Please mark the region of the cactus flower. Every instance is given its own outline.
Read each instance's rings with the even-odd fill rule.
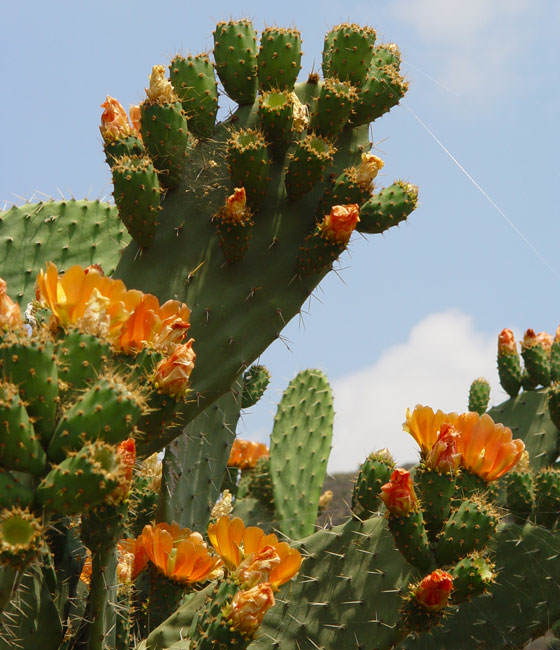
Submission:
[[[129,109],[130,120],[134,133],[137,137],[141,139],[141,110],[139,105],[131,105]]]
[[[403,424],[403,428],[406,432],[410,433],[419,445],[423,456],[427,455],[433,447],[437,440],[439,430],[444,423],[454,424],[458,416],[456,413],[445,413],[440,410],[434,413],[433,409],[427,406],[417,405],[412,412],[408,408],[406,412],[406,420]]]
[[[441,473],[450,473],[456,471],[461,462],[461,455],[457,450],[457,441],[459,434],[451,424],[447,423],[443,423],[440,428],[437,439],[432,448],[426,457],[426,466]]]
[[[162,360],[158,365],[155,372],[154,381],[155,386],[162,392],[177,397],[185,395],[189,387],[189,379],[194,366],[196,355],[192,348],[193,338],[185,343],[177,345],[171,355],[167,358]]]
[[[176,95],[172,85],[166,77],[166,68],[162,65],[154,65],[151,72],[149,80],[149,88],[145,89],[149,101],[155,103],[173,103],[179,101]]]
[[[157,523],[159,524],[145,526],[139,540],[148,558],[165,576],[178,582],[187,583],[201,582],[210,579],[221,563],[219,559],[210,554],[207,547],[200,534],[187,528],[181,528],[176,524]]]
[[[377,174],[384,167],[384,162],[378,157],[372,154],[363,153],[361,157],[361,161],[358,170],[356,179],[358,184],[370,187]]]
[[[425,609],[431,612],[439,612],[447,606],[450,594],[453,589],[453,577],[445,571],[437,569],[423,579],[414,590],[414,596],[417,602]]]
[[[105,143],[109,143],[120,138],[124,138],[132,135],[133,130],[130,124],[125,110],[121,104],[114,98],[107,96],[106,100],[101,106],[104,110],[101,117],[100,131]]]
[[[330,214],[326,215],[319,226],[322,235],[333,242],[346,245],[359,220],[359,207],[356,203],[348,205],[336,205],[331,208]]]
[[[257,585],[248,590],[240,591],[236,593],[230,606],[228,617],[231,624],[235,629],[249,636],[253,636],[261,624],[266,612],[274,605],[275,601],[272,586],[266,583]]]
[[[22,326],[23,322],[19,305],[10,298],[7,293],[7,283],[0,277],[0,330],[5,329],[15,329]]]
[[[288,581],[298,572],[302,561],[301,553],[284,542],[279,542],[275,534],[266,535],[263,530],[257,527],[246,527],[240,518],[221,517],[217,522],[208,525],[208,537],[212,545],[219,554],[229,570],[236,570],[247,557],[256,555],[267,547],[272,547],[281,561],[271,569],[268,580],[274,589]]]
[[[228,461],[228,466],[243,469],[247,469],[254,468],[260,458],[269,456],[269,451],[267,447],[264,443],[260,443],[238,439],[235,439],[233,443]]]
[[[511,329],[505,328],[500,333],[498,337],[498,354],[517,354],[517,347],[515,341],[514,335]]]
[[[252,587],[258,584],[268,582],[271,571],[280,563],[280,558],[276,550],[273,546],[266,546],[254,554],[249,555],[238,565],[235,575],[241,584]]]
[[[121,539],[117,545],[117,577],[119,585],[127,585],[133,582],[136,578],[147,565],[148,558],[141,543],[135,539]],[[82,571],[79,579],[87,585],[91,583],[92,567],[92,558],[91,553],[88,548]]]
[[[488,482],[496,480],[502,476],[518,463],[525,449],[524,441],[517,439],[512,439],[512,433],[510,429],[501,424],[496,424],[488,414],[481,415],[470,412],[459,416],[455,425],[459,435],[457,439],[457,450],[462,456],[462,465],[468,470]]]
[[[418,510],[418,502],[410,473],[402,468],[399,468],[394,470],[388,483],[384,484],[381,488],[381,497],[387,508],[390,513],[396,516],[405,516]]]
[[[234,188],[234,193],[229,196],[226,200],[225,208],[220,212],[220,218],[225,221],[236,223],[240,223],[246,215],[247,209],[245,187]]]

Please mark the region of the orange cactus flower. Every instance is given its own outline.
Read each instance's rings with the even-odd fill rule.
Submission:
[[[22,327],[23,322],[19,305],[10,298],[7,293],[7,283],[0,277],[0,330],[5,329],[16,329]]]
[[[176,346],[174,352],[167,358],[161,361],[156,368],[154,380],[155,386],[162,392],[177,397],[184,396],[188,390],[190,375],[194,367],[194,362],[197,356],[191,346],[195,340],[191,339],[185,343]]]
[[[269,451],[267,447],[264,443],[260,443],[238,439],[235,439],[232,446],[228,462],[228,466],[243,469],[247,469],[254,468],[260,458],[269,456]]]
[[[354,229],[359,221],[359,206],[355,204],[347,205],[336,205],[331,208],[330,214],[326,215],[319,226],[322,235],[334,243],[347,244]]]
[[[272,547],[280,559],[279,563],[272,567],[267,580],[275,589],[291,579],[299,570],[302,560],[301,554],[284,542],[279,542],[275,534],[266,535],[263,530],[257,527],[246,527],[241,519],[224,516],[208,526],[208,537],[212,545],[219,554],[229,570],[236,570],[246,558],[253,556],[253,558],[267,547]]]
[[[104,110],[101,117],[100,131],[105,143],[110,143],[117,139],[130,136],[133,132],[125,110],[117,100],[107,95],[106,101],[101,106]]]
[[[455,428],[450,423],[443,423],[440,428],[438,437],[432,448],[426,457],[426,465],[430,468],[442,473],[447,473],[454,472],[459,466],[461,462],[461,455],[457,450],[457,440],[459,435]]]
[[[117,571],[117,578],[120,585],[126,585],[132,583],[147,564],[148,559],[142,545],[135,539],[121,539],[117,545],[118,558]],[[92,571],[92,557],[91,552],[87,548],[86,558],[79,579],[87,585],[90,586]]]
[[[409,472],[401,468],[394,470],[390,478],[390,481],[381,487],[381,497],[387,508],[390,513],[396,516],[405,516],[412,512],[416,512],[419,507],[418,500],[414,490],[412,479]]]
[[[498,337],[498,354],[517,354],[517,347],[515,341],[514,335],[511,329],[506,328],[501,331]]]
[[[139,539],[149,560],[167,577],[178,582],[187,583],[201,582],[210,579],[221,563],[219,559],[211,555],[201,535],[186,528],[181,528],[176,524],[157,523],[159,524],[145,526]]]
[[[453,577],[445,571],[437,569],[423,579],[414,590],[414,596],[417,602],[425,609],[432,612],[439,612],[447,606],[450,594],[453,589]]]
[[[236,575],[240,583],[250,587],[268,581],[271,572],[280,562],[280,558],[275,548],[271,546],[266,546],[256,553],[248,555],[239,565],[236,571]]]
[[[456,413],[445,413],[440,410],[434,413],[433,409],[427,406],[417,405],[412,412],[408,408],[406,412],[406,420],[403,424],[403,429],[412,435],[421,448],[422,455],[427,455],[433,447],[437,440],[439,430],[444,423],[448,423],[453,425],[458,417]]]
[[[141,139],[141,110],[139,105],[131,105],[129,108],[130,121],[135,135]]]
[[[237,630],[250,637],[252,637],[261,624],[266,613],[275,603],[273,590],[270,584],[265,583],[256,585],[250,589],[237,592],[234,597],[229,609],[228,618],[232,626]]]
[[[470,412],[459,416],[455,425],[459,435],[457,439],[457,450],[462,456],[462,465],[468,470],[488,482],[496,480],[502,476],[515,466],[522,456],[525,446],[522,440],[512,438],[512,433],[510,429],[501,424],[496,424],[488,414],[481,415]]]

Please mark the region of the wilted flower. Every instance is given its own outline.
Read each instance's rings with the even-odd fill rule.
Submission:
[[[438,437],[432,448],[426,457],[425,462],[428,467],[439,472],[448,473],[455,471],[459,466],[461,462],[461,455],[457,450],[457,441],[459,434],[451,424],[447,423],[443,423],[440,428]]]
[[[378,157],[372,154],[362,153],[361,160],[358,170],[356,179],[359,184],[369,187],[377,175],[379,171],[384,166],[384,162]]]
[[[5,329],[16,329],[22,326],[23,322],[19,305],[10,298],[7,293],[7,283],[0,277],[0,330]]]
[[[319,497],[318,506],[320,511],[324,510],[328,507],[331,502],[333,498],[333,494],[332,490],[327,490]]]
[[[265,614],[275,603],[272,585],[266,584],[259,584],[248,590],[240,591],[236,593],[231,604],[228,617],[231,624],[235,629],[249,636],[253,635],[261,624]]]
[[[322,236],[335,243],[343,244],[347,243],[359,220],[359,206],[355,204],[347,205],[336,205],[331,208],[330,214],[326,215],[319,226]]]
[[[212,509],[211,514],[211,519],[216,520],[222,517],[231,515],[233,508],[232,500],[233,496],[229,490],[225,489],[222,494],[219,500],[215,504]]]
[[[274,568],[280,564],[280,558],[276,550],[273,546],[266,546],[257,552],[249,555],[241,561],[235,573],[240,583],[251,587],[257,584],[267,582],[271,572]]]
[[[236,467],[242,469],[247,469],[254,468],[260,458],[269,456],[269,451],[267,447],[264,443],[260,443],[238,439],[234,439],[227,465],[230,467]]]
[[[439,612],[447,606],[450,594],[453,589],[453,577],[445,571],[437,569],[423,579],[414,590],[414,596],[417,602],[425,609],[432,612]]]
[[[224,209],[220,212],[220,218],[225,221],[236,223],[242,222],[247,213],[246,196],[245,187],[234,188],[234,193],[227,197]]]
[[[146,88],[146,93],[148,98],[151,102],[164,103],[173,103],[179,101],[170,82],[166,77],[166,68],[162,65],[155,65],[152,69],[149,82],[149,88]]]
[[[445,413],[440,410],[434,413],[433,409],[428,406],[417,405],[412,412],[408,408],[406,412],[406,420],[403,424],[403,429],[412,435],[419,445],[424,456],[429,453],[436,441],[439,431],[443,423],[448,423],[453,425],[458,417],[456,413]]]
[[[125,110],[119,102],[114,98],[107,96],[106,100],[101,106],[104,110],[101,117],[100,131],[103,138],[106,143],[110,143],[117,139],[127,137],[131,135],[133,131],[129,121]]]
[[[500,333],[498,337],[498,354],[517,354],[517,347],[515,341],[514,335],[511,329],[505,328]]]
[[[189,387],[189,379],[194,366],[196,355],[192,348],[193,338],[185,343],[176,346],[174,352],[167,358],[162,360],[156,368],[154,380],[155,386],[162,392],[177,397],[185,395]]]
[[[134,133],[137,137],[141,139],[141,110],[139,105],[131,105],[129,109],[130,120]]]
[[[414,489],[412,479],[409,472],[401,468],[394,470],[390,477],[390,481],[381,487],[381,497],[390,513],[396,516],[405,516],[418,510],[418,501]]]

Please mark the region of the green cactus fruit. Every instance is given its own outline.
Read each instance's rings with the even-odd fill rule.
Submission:
[[[372,185],[370,181],[365,181],[360,178],[360,172],[359,167],[351,167],[344,170],[326,189],[317,211],[317,218],[320,222],[324,215],[329,213],[332,206],[337,205],[362,204],[370,198]]]
[[[118,218],[116,208],[98,201],[81,201],[69,200],[60,202],[43,202],[14,207],[5,212],[0,212],[0,247],[2,263],[2,277],[19,302],[23,306],[35,297],[36,271],[48,261],[56,261],[59,269],[68,268],[75,263],[84,266],[96,263],[102,265],[108,275],[112,274],[120,258],[120,252],[131,239]]]
[[[193,136],[189,132],[186,117],[180,102],[160,102],[147,100],[141,104],[141,132],[143,141],[155,167],[158,171],[160,184],[164,187],[170,189],[176,188],[183,177],[188,156],[190,151],[194,144]]]
[[[307,135],[302,141],[298,143],[295,149],[289,157],[289,162],[285,182],[289,199],[293,201],[308,193],[322,178],[327,165],[331,162],[335,151],[334,147],[326,140],[316,135]]]
[[[485,547],[496,530],[498,522],[498,516],[494,509],[480,497],[475,497],[464,500],[448,519],[435,547],[435,554],[438,562],[443,565],[450,564],[474,551],[481,550]]]
[[[3,509],[0,513],[0,564],[22,569],[38,554],[43,542],[43,527],[39,519],[27,510],[16,507]]]
[[[543,469],[535,476],[534,483],[535,507],[536,523],[552,530],[560,518],[560,469],[551,467]]]
[[[259,97],[258,114],[260,126],[269,144],[272,157],[276,160],[282,160],[292,140],[293,134],[294,110],[294,101],[290,93],[286,91],[272,91],[265,92]]]
[[[270,470],[270,458],[264,457],[259,458],[255,467],[246,473],[249,479],[247,489],[248,495],[258,500],[270,509],[274,510],[274,493]]]
[[[264,199],[269,179],[270,164],[265,137],[259,130],[251,129],[241,129],[233,132],[227,145],[227,159],[232,183],[234,187],[244,187],[246,192],[248,205],[253,209],[257,209]]]
[[[7,381],[18,386],[20,396],[25,403],[27,412],[33,421],[34,429],[43,442],[47,443],[52,433],[54,426],[58,401],[58,375],[53,346],[51,342],[33,338],[23,338],[13,335],[4,338],[0,345],[0,373]]]
[[[313,532],[318,510],[318,502],[325,476],[331,445],[334,411],[331,391],[327,378],[320,370],[306,370],[301,372],[291,381],[278,406],[270,441],[270,472],[273,484],[275,505],[282,532],[295,540]]]
[[[533,330],[528,329],[523,342],[521,352],[524,362],[526,371],[529,373],[530,379],[534,382],[536,387],[539,384],[545,387],[549,385],[551,380],[551,348],[539,342]]]
[[[554,382],[551,386],[548,392],[548,411],[550,418],[556,427],[560,429],[560,382]]]
[[[397,181],[374,195],[360,207],[360,220],[355,228],[361,233],[379,234],[391,227],[397,225],[408,217],[411,212],[416,208],[418,199],[418,188],[414,185],[401,181]]]
[[[383,44],[379,44],[374,47],[372,62],[370,67],[381,68],[385,66],[392,66],[398,70],[400,69],[401,61],[401,54],[398,46],[394,43],[387,43]]]
[[[287,29],[271,27],[265,29],[261,35],[260,46],[257,58],[259,87],[261,91],[274,90],[283,90],[292,91],[301,67],[301,33],[296,29]]]
[[[428,572],[435,568],[435,564],[433,556],[430,550],[426,528],[424,522],[422,511],[418,510],[401,516],[388,512],[388,525],[394,539],[395,545],[407,561],[422,572]]]
[[[421,462],[415,469],[414,480],[420,499],[427,532],[430,540],[434,540],[448,518],[455,489],[455,476],[449,473],[437,471],[428,467]]]
[[[555,335],[555,337],[551,347],[551,357],[550,361],[551,365],[551,379],[553,382],[560,381],[560,326]]]
[[[402,631],[402,636],[412,636],[417,638],[422,636],[433,628],[441,625],[450,612],[450,608],[447,605],[440,608],[433,607],[433,609],[428,608],[417,600],[416,593],[422,583],[419,582],[410,584],[408,593],[404,597],[404,601],[400,611],[401,618],[400,625]]]
[[[94,335],[83,333],[77,329],[71,329],[66,334],[61,336],[57,343],[58,372],[59,378],[72,390],[83,388],[99,375],[111,354],[111,350],[109,344]]]
[[[241,105],[252,104],[255,98],[257,89],[257,46],[256,33],[251,22],[247,20],[219,22],[214,32],[214,57],[218,75],[228,96]]]
[[[518,523],[523,523],[530,517],[533,509],[534,499],[534,484],[533,477],[530,471],[510,471],[506,476],[506,504],[508,509],[512,514]]]
[[[408,82],[401,76],[396,68],[391,65],[378,68],[374,67],[370,68],[367,78],[364,83],[358,90],[357,98],[353,106],[353,110],[350,122],[352,126],[366,124],[382,116],[399,103],[408,90]]]
[[[347,247],[348,241],[332,239],[323,230],[320,226],[317,226],[314,232],[306,238],[301,248],[300,255],[297,261],[297,269],[298,273],[304,276],[320,272],[330,268],[332,264],[344,251]]]
[[[468,410],[482,415],[487,411],[490,397],[490,386],[485,378],[480,377],[472,382],[469,392]]]
[[[262,365],[254,364],[243,374],[243,390],[241,398],[241,408],[246,409],[252,407],[260,400],[267,388],[270,382],[270,374],[267,368]]]
[[[213,219],[215,224],[220,246],[225,258],[229,264],[234,264],[243,259],[249,247],[254,223],[250,211],[246,208],[241,215],[230,215],[224,210],[220,211]]]
[[[153,240],[158,223],[158,214],[160,210],[160,198],[161,190],[157,174],[149,157],[133,157],[125,156],[115,160],[112,170],[114,189],[113,193],[120,217],[132,237],[141,248],[150,246]]]
[[[453,578],[453,587],[452,598],[453,602],[458,604],[471,599],[487,592],[489,588],[495,581],[495,566],[487,557],[474,552],[460,560],[451,570],[451,574]]]
[[[349,83],[330,78],[325,80],[311,112],[309,128],[318,135],[328,139],[334,140],[344,128],[352,111],[352,107],[357,98],[356,89]]]
[[[214,132],[215,123],[218,107],[218,93],[214,67],[206,54],[200,54],[195,56],[190,55],[185,58],[178,55],[173,58],[169,67],[170,73],[170,80],[177,96],[182,103],[182,108],[186,115],[189,130],[196,136],[200,138],[210,138]]]
[[[395,463],[388,449],[382,449],[370,454],[361,466],[353,488],[352,501],[352,512],[361,518],[366,518],[370,516],[378,510],[380,505],[380,500],[381,486],[388,482],[392,472],[395,468]]]
[[[100,377],[96,383],[79,396],[77,400],[66,408],[59,421],[48,448],[48,456],[54,462],[61,462],[68,451],[77,451],[83,446],[84,442],[99,439],[111,444],[117,444],[134,435],[136,425],[146,406],[146,402],[142,394],[120,377],[110,376]]]
[[[342,24],[333,28],[325,40],[325,47],[330,46],[327,54],[323,53],[324,76],[335,77],[343,81],[349,80],[354,85],[361,86],[365,79],[372,59],[376,34],[374,28],[352,24]],[[328,62],[325,66],[325,58]]]
[[[27,472],[34,475],[41,475],[46,467],[46,455],[35,432],[31,421],[16,386],[7,382],[0,382],[0,428],[0,466],[6,469]]]
[[[31,480],[25,481],[21,480],[21,475],[17,472],[14,474],[0,467],[0,508],[9,508],[14,506],[18,506],[24,508],[30,505],[34,497],[34,491],[30,484]],[[30,476],[28,478],[32,480]]]
[[[118,158],[125,156],[141,157],[145,155],[146,151],[141,139],[135,135],[129,135],[127,136],[118,138],[109,142],[104,142],[104,149],[106,156],[106,163],[112,168]]]
[[[120,460],[115,447],[100,441],[84,444],[80,452],[71,452],[63,462],[53,467],[37,488],[36,499],[39,504],[49,510],[68,515],[79,514],[85,509],[98,505],[109,499],[121,479],[121,471]]]
[[[509,396],[513,398],[517,396],[521,387],[523,376],[519,354],[511,330],[504,329],[499,337],[497,363],[500,382],[503,388]]]

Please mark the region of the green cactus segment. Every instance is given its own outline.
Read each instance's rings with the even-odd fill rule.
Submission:
[[[320,93],[317,98],[311,114],[309,128],[317,134],[329,139],[335,139],[343,129],[347,122],[357,95],[356,91],[349,82],[344,82],[333,79],[327,79],[322,86]]]
[[[551,385],[548,394],[548,411],[550,418],[557,428],[560,429],[560,382],[556,382]]]
[[[358,90],[357,98],[354,104],[350,125],[355,126],[369,123],[380,117],[398,104],[408,90],[408,83],[392,65],[379,68],[371,68],[363,85]]]
[[[110,346],[104,341],[92,335],[83,333],[76,329],[72,329],[58,340],[57,349],[59,379],[71,386],[73,390],[82,388],[98,376],[111,353]]]
[[[0,258],[1,276],[7,283],[11,296],[23,306],[33,299],[37,271],[48,261],[54,261],[60,270],[78,264],[85,266],[96,263],[101,265],[108,276],[113,272],[120,257],[120,252],[128,243],[130,239],[118,217],[116,208],[98,201],[94,202],[69,200],[69,201],[26,204],[0,213]]]
[[[218,95],[214,67],[206,54],[185,57],[179,56],[174,57],[169,67],[170,73],[170,79],[177,97],[181,100],[183,109],[186,115],[189,129],[195,136],[207,138],[213,135],[218,107]]]
[[[388,525],[394,539],[395,544],[405,559],[411,564],[416,567],[422,572],[428,572],[435,568],[434,559],[429,546],[426,529],[424,522],[422,511],[411,512],[406,515],[398,516],[388,512]]]
[[[444,648],[448,650],[464,650],[471,647],[480,650],[505,650],[511,648],[523,648],[527,641],[544,633],[560,615],[560,538],[544,528],[527,524],[523,526],[511,525],[500,527],[490,547],[495,564],[496,582],[489,586],[489,598],[475,598],[460,605],[459,613],[443,622],[443,627],[434,629],[428,634],[416,639],[409,638],[398,646],[400,650],[430,650],[434,648]],[[535,589],[528,588],[528,575]]]
[[[537,344],[529,347],[522,347],[522,354],[526,370],[536,387],[539,384],[545,387],[549,385],[551,380],[551,353],[549,349],[546,349],[542,346]]]
[[[267,388],[270,382],[270,374],[267,368],[262,365],[254,364],[243,374],[243,390],[241,398],[241,408],[246,409],[252,407],[260,400]]]
[[[381,486],[388,482],[395,465],[393,460],[388,453],[381,452],[371,453],[361,466],[354,486],[352,498],[352,511],[358,516],[362,518],[369,517],[379,509],[380,501]]]
[[[549,465],[555,461],[558,454],[558,430],[550,418],[548,411],[548,391],[542,390],[525,392],[490,409],[488,413],[495,422],[500,422],[511,429],[514,438],[519,438],[523,440],[529,455],[531,467],[536,470]]]
[[[473,381],[470,387],[469,393],[468,410],[483,415],[488,408],[490,396],[490,387],[486,379],[482,378],[478,378]]]
[[[330,46],[327,54],[323,53],[324,73],[330,77],[335,77],[343,81],[347,80],[358,86],[362,85],[366,77],[373,55],[374,45],[376,37],[375,30],[370,27],[364,27],[356,25],[341,24],[334,28],[325,40],[325,47]],[[325,58],[328,62],[325,67]]]
[[[227,152],[227,159],[232,183],[234,187],[245,187],[248,205],[254,209],[258,208],[264,199],[269,180],[270,163],[265,139],[261,131],[250,129],[243,129],[238,131],[234,131],[228,143]]]
[[[508,509],[512,514],[518,523],[523,523],[529,518],[533,510],[534,494],[533,475],[529,472],[510,471],[506,476],[506,504]]]
[[[536,475],[534,483],[535,503],[535,512],[537,524],[545,526],[551,529],[555,526],[560,518],[560,469],[551,468],[547,468],[542,470]]]
[[[143,412],[143,400],[135,393],[134,389],[121,380],[108,377],[100,379],[74,402],[63,414],[52,437],[48,450],[48,457],[55,462],[61,462],[68,451],[77,451],[83,446],[84,442],[99,439],[111,444],[117,444],[132,436],[135,431],[135,426]]]
[[[220,245],[225,258],[229,264],[234,264],[243,259],[249,247],[254,223],[249,212],[246,212],[241,219],[235,220],[224,218],[222,214],[217,215],[214,220]]]
[[[63,514],[79,514],[85,509],[101,504],[117,487],[120,476],[120,468],[119,459],[115,448],[102,442],[98,441],[93,443],[86,444],[78,453],[72,454],[61,463],[53,467],[37,488],[36,497],[38,503],[48,509]]]
[[[12,340],[6,339],[0,346],[0,372],[7,381],[18,386],[20,396],[25,403],[28,415],[33,419],[34,430],[44,442],[48,442],[54,427],[58,398],[58,374],[54,354],[54,346],[49,342],[37,341],[32,339]]]
[[[322,69],[323,75],[326,79],[331,76],[330,70],[330,66],[332,53],[332,48],[334,40],[336,33],[334,29],[330,31],[325,35],[322,56]]]
[[[486,592],[493,583],[495,579],[494,567],[487,557],[476,554],[472,554],[467,556],[458,562],[451,571],[453,578],[453,589],[452,596],[453,602],[458,604],[471,599]]]
[[[339,205],[357,204],[361,205],[369,199],[371,194],[371,184],[359,181],[358,178],[359,171],[357,167],[352,167],[347,169],[335,179],[331,186],[327,188],[318,208],[317,217],[319,221],[327,214],[329,213],[332,206]]]
[[[309,192],[322,178],[327,165],[331,163],[335,150],[325,139],[315,135],[307,135],[304,140],[299,143],[291,155],[285,181],[287,193],[290,200],[296,200]]]
[[[18,479],[15,475],[8,471],[0,468],[0,508],[9,508],[14,506],[18,506],[24,508],[30,505],[34,497],[34,491],[27,483]]]
[[[134,135],[123,137],[104,144],[104,149],[106,156],[106,162],[112,169],[118,157],[129,156],[140,157],[145,155],[146,151],[144,146],[140,138]]]
[[[522,371],[519,353],[517,351],[502,351],[498,350],[497,363],[500,382],[503,388],[510,397],[515,398],[520,391],[522,380]]]
[[[148,157],[130,157],[126,156],[116,159],[112,169],[115,201],[119,211],[119,216],[125,225],[130,234],[141,248],[151,245],[158,223],[158,215],[160,208],[160,184],[152,163]]]
[[[374,48],[372,60],[370,67],[380,68],[386,66],[392,66],[399,71],[401,63],[401,54],[398,46],[394,43],[387,43],[385,44],[379,44]]]
[[[17,507],[5,509],[0,512],[0,564],[23,569],[38,552],[43,542],[42,537],[43,528],[39,519],[28,511]]]
[[[424,520],[429,538],[432,541],[442,528],[449,515],[451,505],[451,501],[455,488],[455,480],[454,476],[448,473],[441,473],[429,468],[422,463],[415,469],[414,479],[415,485],[418,491],[423,512]]]
[[[0,382],[0,428],[0,465],[6,469],[28,472],[34,475],[42,474],[46,466],[46,456],[39,439],[34,430],[30,419],[16,386],[6,382]]]
[[[256,33],[251,22],[247,20],[219,22],[214,32],[214,57],[218,75],[228,96],[241,105],[252,104],[255,98],[257,90],[257,44]]]
[[[162,104],[148,101],[141,103],[141,128],[142,138],[148,152],[159,174],[159,180],[162,186],[171,189],[176,188],[183,177],[189,151],[194,146],[193,138],[189,131],[186,117],[180,102]]]
[[[301,67],[301,36],[299,31],[295,29],[285,29],[272,27],[264,30],[261,35],[260,46],[257,59],[259,87],[261,91],[272,90],[283,90],[292,91]]]
[[[525,368],[522,374],[521,381],[521,385],[524,391],[533,391],[537,389],[538,383],[534,377]]]
[[[325,476],[331,446],[334,411],[331,390],[326,376],[319,370],[306,370],[301,372],[291,381],[278,406],[270,441],[270,469],[274,492],[274,501],[281,529],[287,536],[297,539],[313,532],[318,510],[318,502]]]
[[[374,195],[360,207],[360,219],[356,228],[359,232],[373,234],[381,234],[391,227],[397,225],[408,217],[417,206],[418,198],[418,188],[414,185],[402,181],[398,181]]]
[[[551,352],[550,362],[551,372],[551,379],[553,382],[560,381],[560,337],[557,341],[557,335],[552,343]]]
[[[139,432],[137,442],[143,444],[157,443],[161,439],[164,432],[175,432],[174,437],[180,434],[182,427],[178,410],[183,404],[177,401],[173,396],[155,391],[151,391],[148,395],[147,403],[147,407],[137,424]]]
[[[498,523],[498,517],[491,507],[480,499],[467,499],[452,513],[447,522],[436,545],[435,552],[438,562],[443,565],[450,564],[470,553],[484,548],[495,531]]]
[[[260,125],[270,146],[272,157],[277,160],[281,160],[285,154],[287,149],[291,142],[293,130],[293,99],[288,92],[271,91],[263,93],[259,98],[258,113]]]

